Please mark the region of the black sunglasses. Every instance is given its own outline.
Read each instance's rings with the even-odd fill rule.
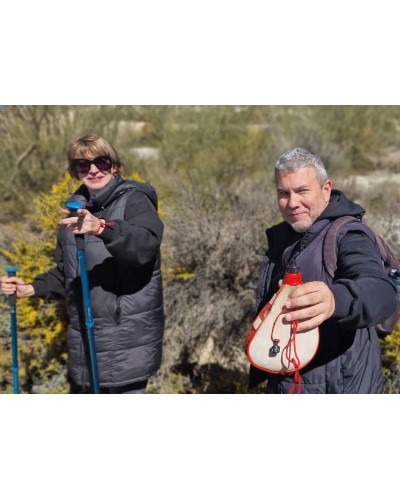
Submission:
[[[99,156],[91,160],[80,158],[76,158],[71,161],[71,167],[75,169],[78,173],[83,174],[87,174],[90,170],[92,163],[96,166],[99,171],[105,171],[111,169],[112,165],[112,159],[108,156]]]

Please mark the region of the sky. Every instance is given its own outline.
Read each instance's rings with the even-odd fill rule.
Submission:
[[[130,0],[75,0],[52,2],[48,0],[14,0],[0,3],[2,53],[0,95],[5,104],[293,104],[398,104],[397,79],[397,47],[398,19],[394,12],[395,0],[383,0],[379,2],[350,0],[322,1],[318,0],[189,0]]]
[[[25,1],[15,0],[0,5],[0,31],[1,61],[0,104],[141,104],[145,105],[198,104],[291,104],[399,104],[397,68],[398,18],[395,14],[396,1],[250,0],[153,0],[139,1],[113,0]],[[277,397],[253,395],[149,395],[127,398],[116,395],[111,403],[105,396],[0,395],[0,468],[3,472],[2,490],[13,489],[16,496],[44,499],[76,496],[76,480],[81,478],[80,494],[108,498],[152,498],[161,494],[172,498],[237,497],[280,494],[312,499],[322,494],[316,480],[322,481],[324,498],[337,498],[343,490],[342,480],[348,479],[345,496],[390,493],[396,473],[386,455],[399,443],[394,426],[398,396]]]

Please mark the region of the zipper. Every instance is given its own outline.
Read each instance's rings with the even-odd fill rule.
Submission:
[[[294,243],[293,244],[288,246],[284,251],[282,257],[282,265],[283,273],[284,273],[285,268],[290,259],[286,259],[286,255],[288,252],[292,252],[294,254],[290,257],[294,258],[298,256],[304,249],[305,248],[304,241],[307,231],[303,236]],[[297,253],[297,255],[294,251],[297,245],[299,245],[299,249]]]
[[[121,308],[120,303],[120,297],[118,297],[116,298],[116,302],[115,319],[116,325],[119,325],[120,323]]]

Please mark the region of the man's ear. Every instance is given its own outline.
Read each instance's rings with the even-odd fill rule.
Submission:
[[[329,202],[332,189],[332,181],[329,179],[327,179],[324,184],[323,189],[325,199],[327,203]]]

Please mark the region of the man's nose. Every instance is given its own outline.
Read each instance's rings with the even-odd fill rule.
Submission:
[[[297,194],[295,193],[289,193],[288,201],[288,205],[291,207],[293,207],[298,206],[299,202],[299,198]]]

